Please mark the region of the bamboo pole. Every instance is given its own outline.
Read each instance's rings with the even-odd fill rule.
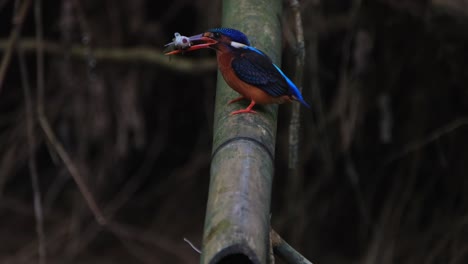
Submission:
[[[243,102],[227,105],[228,100],[238,97],[237,93],[227,86],[219,73],[218,78],[215,108],[213,147],[210,184],[204,230],[201,263],[267,263],[269,258],[270,204],[273,175],[276,129],[277,106],[255,106],[256,114],[243,114],[232,116],[228,115],[231,111],[245,108],[249,102]],[[267,53],[278,66],[280,59],[281,30],[280,23],[281,1],[255,0],[223,0],[223,26],[235,28],[244,32],[249,38],[253,45]]]

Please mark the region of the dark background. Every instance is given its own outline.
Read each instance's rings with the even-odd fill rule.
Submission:
[[[0,94],[0,263],[38,263],[38,239],[33,201],[32,174],[38,177],[41,194],[44,233],[40,244],[45,247],[48,263],[197,263],[200,256],[182,240],[186,238],[200,247],[208,188],[216,75],[214,51],[202,51],[180,56],[176,59],[164,58],[164,63],[133,58],[118,60],[98,57],[98,50],[146,48],[158,55],[176,31],[190,36],[221,24],[221,1],[69,0],[43,2],[43,29],[47,47],[55,45],[55,53],[46,47],[44,62],[44,99],[39,102],[35,46],[23,49],[27,74],[21,77],[18,49],[14,50]],[[296,179],[288,177],[288,132],[290,105],[281,106],[279,112],[275,176],[272,201],[272,225],[287,241],[315,263],[468,263],[468,184],[466,171],[468,162],[468,1],[421,1],[379,0],[371,1],[301,1],[306,47],[303,93],[313,110],[302,109],[300,172]],[[284,1],[283,24],[283,70],[290,76],[294,74],[295,60],[294,25],[290,6]],[[5,44],[13,30],[14,0],[0,0],[0,51],[3,59],[7,51]],[[103,227],[99,225],[70,173],[70,168],[84,181],[109,223]],[[50,143],[37,119],[37,105],[43,104],[45,115],[58,141]],[[25,17],[20,39],[35,38],[35,25],[33,4]],[[208,68],[178,69],[179,60],[195,64],[208,61]],[[31,92],[33,116],[26,114],[26,87]],[[61,146],[71,161],[64,163],[58,151]],[[34,123],[32,137],[27,136],[28,121]],[[71,47],[81,47],[84,52],[78,55],[71,53]]]

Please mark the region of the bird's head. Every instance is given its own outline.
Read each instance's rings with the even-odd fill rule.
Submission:
[[[250,46],[250,42],[245,34],[237,30],[229,28],[215,28],[207,31],[203,33],[194,36],[188,37],[189,45],[187,45],[183,48],[177,48],[164,54],[169,55],[177,54],[183,52],[191,51],[200,49],[205,48],[216,48],[221,46],[219,45],[224,45],[228,47],[237,48],[242,48],[248,46]],[[166,44],[166,46],[177,46],[176,41]]]

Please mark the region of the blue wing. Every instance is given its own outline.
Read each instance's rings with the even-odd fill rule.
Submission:
[[[272,96],[277,97],[285,95],[290,96],[297,100],[306,106],[310,107],[303,99],[299,91],[292,81],[279,69],[279,67],[272,63],[271,59],[260,51],[252,47],[247,46],[238,53],[232,61],[231,65],[237,77],[244,81],[261,89]]]

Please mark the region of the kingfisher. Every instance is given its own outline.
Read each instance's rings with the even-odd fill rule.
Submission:
[[[309,104],[304,100],[302,95],[297,87],[265,53],[251,45],[249,40],[245,34],[238,30],[230,28],[213,28],[203,33],[189,37],[185,37],[178,35],[179,39],[165,45],[176,49],[165,53],[165,55],[171,55],[206,48],[214,49],[216,51],[218,67],[226,83],[241,96],[228,102],[230,104],[244,99],[251,100],[247,108],[235,111],[230,114],[233,115],[244,113],[256,113],[252,108],[257,104],[281,104],[286,102],[297,101],[308,108],[310,108]]]

